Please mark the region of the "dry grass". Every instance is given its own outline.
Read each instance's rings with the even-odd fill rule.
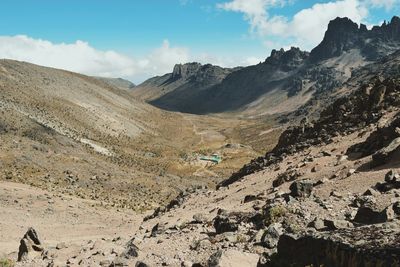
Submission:
[[[0,267],[13,267],[15,266],[15,262],[13,260],[6,258],[1,258],[0,261]]]

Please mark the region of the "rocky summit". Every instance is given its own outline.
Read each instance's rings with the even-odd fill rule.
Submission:
[[[369,29],[346,18],[336,18],[330,22],[323,41],[309,53],[298,48],[273,50],[266,60],[254,66],[232,68],[196,63],[176,64],[171,73],[152,78],[137,86],[125,80],[90,76],[6,59],[0,62],[0,267],[37,266],[233,267],[281,267],[292,266],[363,267],[400,266],[400,19],[395,17],[390,21]]]
[[[389,23],[385,22],[380,26],[375,26],[370,30],[367,29],[366,25],[362,24],[360,26],[347,18],[337,18],[330,22],[323,41],[315,48],[311,51],[310,55],[311,61],[319,61],[342,55],[345,52],[355,49],[359,49],[365,58],[370,61],[374,61],[388,54],[395,52],[398,48],[400,41],[400,17],[394,16]]]
[[[208,78],[212,83],[202,83],[192,77],[191,82],[185,85],[192,90],[183,89],[179,83],[175,85],[167,83],[165,77],[153,78],[138,86],[133,92],[136,96],[156,106],[169,110],[198,114],[236,112],[253,117],[268,114],[273,114],[288,119],[296,120],[299,116],[317,116],[320,105],[335,100],[337,92],[346,81],[351,77],[351,73],[370,63],[377,62],[400,48],[400,19],[395,16],[390,21],[374,27],[370,30],[363,24],[359,25],[347,18],[337,18],[331,21],[321,43],[309,53],[293,47],[286,51],[282,49],[272,51],[270,56],[264,61],[257,65],[236,69],[224,75],[217,75],[218,79],[213,78],[215,74]],[[182,72],[194,74],[199,65],[192,64],[185,66],[176,66],[172,75]],[[196,76],[202,80],[205,75],[201,72]]]

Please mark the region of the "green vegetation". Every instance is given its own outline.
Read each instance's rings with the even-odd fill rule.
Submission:
[[[6,258],[0,258],[0,267],[13,267],[15,266],[15,262],[13,260]]]
[[[266,225],[268,225],[277,222],[279,218],[284,216],[287,212],[286,208],[280,205],[278,205],[270,208],[266,211],[267,213]]]

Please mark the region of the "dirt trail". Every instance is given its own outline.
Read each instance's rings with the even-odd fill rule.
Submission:
[[[107,209],[101,206],[101,202],[85,200],[73,197],[58,194],[54,194],[26,185],[9,182],[0,182],[0,212],[1,216],[0,225],[0,252],[6,254],[12,253],[17,251],[20,240],[29,227],[35,228],[39,234],[41,239],[46,247],[54,247],[59,243],[63,242],[80,246],[90,240],[97,240],[103,238],[114,238],[117,236],[123,236],[128,237],[137,230],[141,220],[141,215],[136,214],[132,211],[112,209]]]

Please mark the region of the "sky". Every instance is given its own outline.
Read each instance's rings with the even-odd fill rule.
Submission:
[[[272,49],[288,48],[295,46],[309,51],[321,41],[330,19],[347,16],[357,23],[363,23],[369,26],[379,24],[400,14],[400,0],[227,0],[0,0],[0,58],[14,59],[51,67],[60,68],[95,76],[120,77],[139,83],[150,77],[171,72],[175,64],[196,61],[204,64],[209,63],[226,67],[244,66],[256,64],[268,57]]]

